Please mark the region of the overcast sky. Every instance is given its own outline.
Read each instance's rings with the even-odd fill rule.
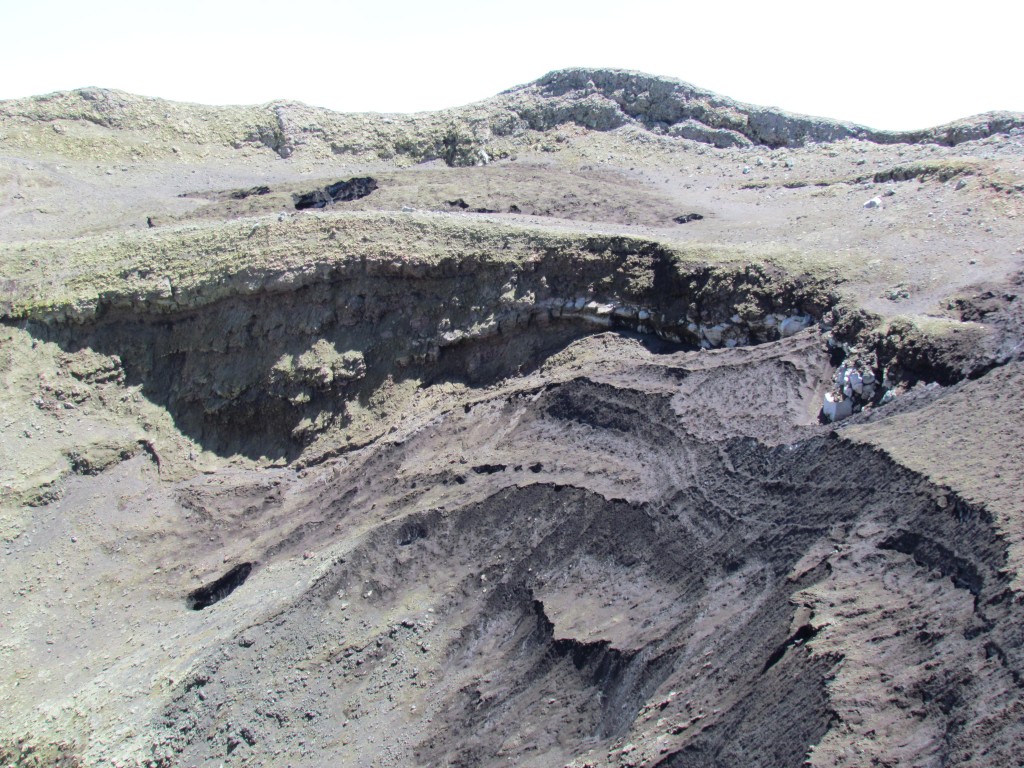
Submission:
[[[749,2],[738,0],[692,2],[513,0],[501,3],[348,1],[176,0],[170,3],[111,0],[0,0],[3,40],[0,50],[0,99],[99,85],[169,99],[215,104],[261,103],[282,97],[343,111],[415,111],[462,105],[568,66],[602,66],[632,69],[681,79],[742,101],[894,129],[926,127],[984,111],[1024,109],[1021,55],[1024,30],[1024,4],[1018,0],[950,4],[935,0]]]

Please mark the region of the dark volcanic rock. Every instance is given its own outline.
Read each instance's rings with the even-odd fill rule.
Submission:
[[[294,196],[294,205],[297,210],[303,210],[313,208],[323,208],[333,203],[355,200],[365,197],[377,189],[377,183],[375,179],[368,177],[358,177],[328,185],[322,189]]]

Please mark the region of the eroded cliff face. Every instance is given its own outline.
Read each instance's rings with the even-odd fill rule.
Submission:
[[[620,72],[567,70],[464,110],[457,125],[450,114],[367,121],[325,115],[318,130],[301,128],[296,106],[234,110],[168,105],[165,125],[145,100],[102,92],[41,99],[5,117],[3,140],[23,150],[14,182],[39,205],[86,191],[110,209],[79,222],[68,212],[53,234],[0,243],[4,541],[0,758],[14,765],[722,766],[1015,765],[1022,746],[1022,460],[1020,258],[1007,245],[1019,239],[1015,116],[899,136],[742,105],[678,82]],[[115,147],[128,137],[187,142],[169,166],[145,165],[87,181],[70,147]],[[925,215],[966,199],[988,229]],[[5,232],[42,233],[41,223],[16,206],[0,222]],[[344,162],[322,160],[321,149],[351,129]],[[404,169],[402,163],[436,139],[434,167]],[[154,215],[112,205],[144,190]],[[206,187],[197,188],[190,166],[205,149]],[[807,144],[786,157],[752,154]],[[947,238],[969,257],[936,251]],[[608,167],[582,169],[589,152]]]
[[[192,309],[159,303],[128,309],[102,297],[91,315],[69,323],[58,310],[32,318],[23,326],[35,339],[54,343],[71,357],[87,350],[107,356],[123,381],[169,412],[180,430],[215,453],[296,460],[311,443],[334,446],[339,440],[359,444],[378,433],[382,415],[364,414],[365,405],[394,382],[413,381],[419,386],[444,382],[479,388],[536,368],[566,343],[608,328],[641,338],[655,348],[681,344],[707,348],[745,346],[793,335],[819,320],[837,300],[826,284],[809,276],[793,278],[776,269],[745,265],[678,264],[671,252],[654,244],[622,238],[592,238],[583,243],[584,260],[552,247],[523,262],[455,256],[434,263],[409,259],[341,259],[324,267],[310,284],[217,300]],[[287,274],[277,280],[288,286]]]

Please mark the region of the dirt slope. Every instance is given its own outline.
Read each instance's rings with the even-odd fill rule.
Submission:
[[[5,765],[238,766],[710,766],[1017,765],[1024,746],[1022,578],[1024,318],[1019,296],[1024,264],[1024,117],[1000,113],[899,135],[742,104],[673,80],[613,70],[564,70],[470,106],[423,115],[341,115],[287,102],[255,107],[198,107],[94,88],[0,104],[0,536],[0,712],[0,757]]]

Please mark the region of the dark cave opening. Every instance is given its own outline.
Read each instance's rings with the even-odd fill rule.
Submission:
[[[192,610],[202,610],[222,600],[230,595],[247,580],[253,568],[253,563],[247,562],[234,566],[222,576],[213,582],[198,588],[189,593],[186,600],[186,606]]]
[[[425,539],[428,535],[428,529],[422,522],[414,521],[409,521],[403,525],[399,531],[398,538],[398,542],[399,546],[408,546],[421,539]]]

